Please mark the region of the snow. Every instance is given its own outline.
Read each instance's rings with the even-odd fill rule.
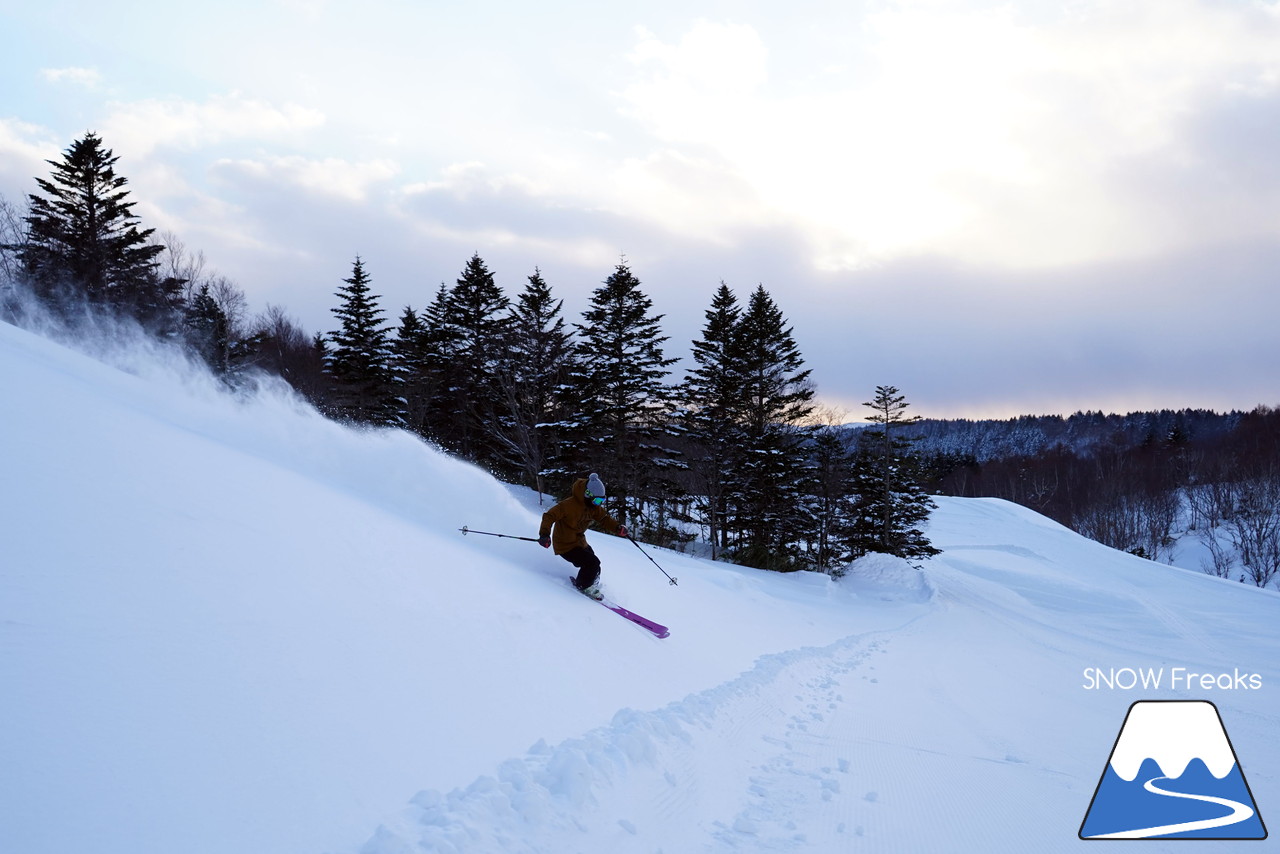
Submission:
[[[629,541],[593,534],[610,598],[673,629],[662,641],[569,589],[569,565],[531,543],[460,533],[461,526],[525,536],[537,534],[538,498],[395,431],[353,431],[322,419],[273,383],[234,398],[197,370],[129,346],[95,349],[104,362],[0,323],[3,471],[0,484],[0,851],[191,854],[403,854],[407,852],[976,851],[1060,851],[1080,845],[1076,834],[1130,704],[1139,699],[1211,699],[1218,707],[1264,820],[1280,801],[1278,594],[1116,553],[1016,505],[990,499],[941,499],[928,533],[944,554],[915,567],[880,555],[862,559],[839,581],[809,573],[775,575],[646,548],[680,583],[675,588]],[[1097,688],[1086,669],[1161,669],[1159,689]],[[1258,677],[1258,689],[1189,680],[1170,683],[1173,668],[1206,675],[1243,671]]]
[[[853,561],[845,570],[841,585],[851,589],[861,597],[891,601],[928,602],[937,592],[923,566],[917,566],[905,559],[886,554],[872,553]]]

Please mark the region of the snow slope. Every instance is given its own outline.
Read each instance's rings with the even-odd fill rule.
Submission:
[[[4,456],[0,494],[0,850],[27,854],[181,852],[193,854],[402,854],[421,851],[1055,851],[1085,845],[1075,837],[1127,708],[1136,699],[1196,697],[1216,702],[1264,820],[1280,801],[1277,686],[1279,596],[1115,553],[1015,505],[989,500],[942,500],[929,533],[945,553],[921,570],[874,555],[838,584],[816,574],[776,575],[650,550],[681,583],[675,588],[627,541],[596,534],[607,591],[622,604],[673,628],[661,641],[568,589],[567,564],[530,543],[459,534],[459,526],[530,536],[537,531],[537,500],[398,432],[349,430],[323,420],[274,386],[237,400],[216,390],[201,372],[116,349],[105,364],[0,323],[0,443]],[[1163,668],[1160,689],[1096,688],[1085,669]],[[1172,669],[1215,675],[1235,669],[1259,676],[1260,688],[1206,689],[1189,678],[1170,688]]]

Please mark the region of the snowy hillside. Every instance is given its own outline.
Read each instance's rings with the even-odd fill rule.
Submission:
[[[995,500],[941,500],[929,533],[944,553],[920,570],[874,555],[838,584],[815,574],[776,575],[650,551],[681,582],[674,588],[630,542],[596,533],[607,592],[619,602],[672,628],[662,641],[570,590],[567,564],[529,542],[460,535],[461,526],[528,536],[537,532],[537,501],[400,433],[348,431],[269,389],[241,401],[217,391],[201,374],[118,352],[115,368],[0,323],[0,443],[4,457],[0,491],[0,851],[28,854],[406,854],[410,852],[1061,851],[1084,845],[1076,836],[1129,705],[1137,699],[1210,699],[1217,705],[1264,821],[1280,814],[1280,595],[1161,566],[1106,549],[1020,507]],[[1143,849],[1183,851],[1175,842]]]

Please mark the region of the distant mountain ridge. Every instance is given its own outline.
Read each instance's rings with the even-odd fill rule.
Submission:
[[[1062,448],[1082,457],[1092,456],[1101,450],[1122,450],[1150,443],[1211,440],[1232,432],[1245,413],[1238,411],[1223,413],[1200,409],[1164,410],[1116,415],[1097,411],[1077,412],[1069,416],[1053,415],[1027,415],[1006,419],[924,419],[908,427],[900,428],[900,435],[916,439],[916,451],[923,457],[944,456],[971,458],[979,464],[1012,457],[1037,456],[1047,451]],[[849,431],[859,432],[875,425],[849,425]]]

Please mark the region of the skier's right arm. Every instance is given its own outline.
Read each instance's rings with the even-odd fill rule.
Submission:
[[[550,546],[550,534],[554,523],[560,520],[561,510],[559,503],[546,511],[543,515],[540,526],[538,541],[544,548]]]

